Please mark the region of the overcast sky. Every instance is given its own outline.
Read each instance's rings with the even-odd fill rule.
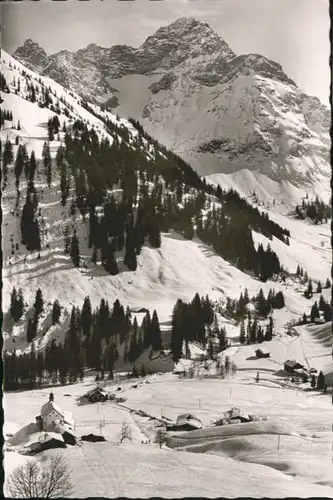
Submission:
[[[47,0],[36,2],[27,0],[23,2],[2,4],[2,45],[5,50],[11,53],[29,37],[38,42],[49,55],[62,49],[73,51],[93,43],[108,47],[117,44],[125,44],[137,47],[160,27],[173,21],[180,17],[189,16],[205,21],[225,40],[236,54],[259,53],[281,64],[287,75],[309,94],[318,96],[325,104],[329,103],[330,70],[329,65],[330,44],[329,39],[330,20],[329,15],[329,0],[163,0],[159,1],[145,0],[124,1],[116,0],[94,0],[86,1],[68,0],[63,2]]]

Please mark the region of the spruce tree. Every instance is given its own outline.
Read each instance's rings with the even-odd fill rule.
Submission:
[[[71,240],[69,234],[69,229],[67,225],[66,225],[64,229],[64,253],[66,254],[70,254],[71,246]]]
[[[75,267],[79,267],[80,265],[80,260],[79,243],[76,231],[75,229],[71,240],[70,255],[70,256]]]
[[[28,165],[25,173],[27,178],[28,179],[32,181],[34,180],[35,173],[37,168],[37,165],[34,151],[32,151],[30,155],[29,161],[27,162],[27,166]]]
[[[263,330],[260,324],[258,329],[257,336],[257,340],[260,344],[261,343],[264,341],[264,335]]]
[[[61,314],[61,310],[60,305],[58,300],[55,300],[53,304],[52,313],[52,325],[58,324]]]
[[[52,163],[50,151],[50,147],[48,142],[44,142],[42,154],[43,161],[45,172],[45,173],[47,184],[49,188],[51,187],[52,179]]]
[[[95,265],[97,262],[97,249],[95,245],[93,248],[92,257],[91,255],[91,260]]]
[[[322,371],[320,371],[317,380],[317,389],[320,390],[324,390],[325,383],[325,379],[324,375]]]
[[[17,306],[18,302],[17,291],[15,287],[14,287],[12,291],[11,296],[10,309],[9,309],[11,317],[16,323],[17,313]]]
[[[311,388],[313,388],[313,390],[316,386],[316,380],[314,375],[312,375],[311,378]]]
[[[154,351],[158,351],[162,349],[162,340],[160,326],[158,316],[156,310],[154,310],[153,313],[151,323],[152,339],[152,347]]]
[[[17,320],[19,320],[22,316],[24,312],[24,301],[23,292],[21,288],[19,288],[17,298]]]
[[[307,296],[308,298],[312,297],[313,293],[313,288],[312,281],[313,280],[309,279],[307,290]]]
[[[24,166],[24,149],[22,145],[19,145],[17,151],[15,160],[14,171],[15,176],[16,180],[16,186],[18,189],[19,185],[20,179]]]
[[[311,309],[310,318],[312,323],[316,322],[315,321],[315,319],[319,318],[320,316],[318,307],[317,302],[315,302]]]
[[[173,310],[172,317],[172,323],[171,346],[171,350],[173,359],[176,363],[180,359],[182,355],[183,337],[183,331],[182,324],[183,320],[182,315],[183,303],[179,298]]]
[[[14,162],[13,149],[11,141],[7,138],[6,142],[5,142],[3,154],[2,159],[2,171],[4,178],[4,182],[7,183],[8,168],[9,167],[7,166]]]
[[[28,343],[31,343],[36,336],[37,334],[38,318],[36,317],[32,318],[30,317],[28,318],[27,329],[26,334]]]
[[[124,263],[131,271],[135,271],[137,268],[137,261],[135,243],[135,236],[133,226],[134,225],[128,224],[127,228],[127,232],[125,246],[125,250]]]
[[[39,287],[36,293],[34,305],[35,312],[37,317],[44,311],[44,302],[41,289]]]
[[[79,337],[79,332],[77,320],[77,313],[75,307],[73,306],[71,313],[69,329],[66,336],[65,341],[65,347],[69,355],[70,364],[69,365],[69,374],[71,382],[76,382],[79,376],[80,372],[80,351],[81,349]]]
[[[245,327],[244,320],[242,320],[241,323],[240,328],[240,332],[239,341],[242,345],[243,344],[246,342],[246,338]]]
[[[218,338],[219,342],[219,349],[220,351],[224,351],[228,346],[227,333],[225,327],[222,327],[219,332]]]

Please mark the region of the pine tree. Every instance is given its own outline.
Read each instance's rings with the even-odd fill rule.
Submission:
[[[239,341],[242,345],[243,344],[246,342],[246,338],[245,327],[244,320],[242,320],[240,328],[240,332]]]
[[[64,346],[67,350],[69,357],[70,361],[69,370],[70,381],[75,383],[79,376],[81,367],[80,364],[80,350],[81,352],[79,337],[79,330],[77,320],[77,313],[75,307],[73,306],[71,313],[69,329],[66,336]]]
[[[322,286],[320,280],[317,284],[316,294],[317,293],[321,293],[322,291]]]
[[[18,321],[16,320],[17,316],[17,305],[18,301],[17,292],[16,288],[14,287],[11,294],[11,298],[10,309],[9,309],[11,317],[14,321]]]
[[[88,335],[89,336],[91,332],[92,322],[92,309],[90,300],[89,296],[87,296],[84,301],[81,312],[81,317],[82,331],[84,335]]]
[[[262,327],[259,325],[258,331],[257,334],[257,340],[260,344],[261,343],[264,341],[264,335]]]
[[[44,302],[41,289],[39,287],[36,293],[34,305],[35,312],[37,317],[44,311]]]
[[[256,318],[255,318],[251,326],[250,331],[250,343],[255,343],[257,339],[258,323]]]
[[[262,289],[260,287],[259,293],[257,297],[257,310],[260,316],[264,316],[265,317],[268,315],[270,308],[267,300],[266,300]]]
[[[135,242],[135,236],[133,226],[132,224],[128,224],[127,227],[127,233],[126,237],[125,250],[124,263],[131,271],[135,271],[137,268],[137,262]]]
[[[325,383],[325,379],[324,375],[322,371],[320,371],[317,380],[317,389],[320,390],[324,390]]]
[[[5,142],[3,154],[2,159],[2,170],[4,177],[5,184],[7,181],[8,165],[10,165],[14,160],[12,142],[7,138],[6,142]]]
[[[61,308],[58,300],[55,300],[53,304],[52,313],[52,325],[58,324],[61,314]]]
[[[93,248],[92,257],[91,255],[91,260],[95,265],[97,262],[97,249],[95,245]]]
[[[79,267],[80,265],[80,260],[79,243],[76,231],[75,229],[71,240],[70,255],[70,256],[75,267]]]
[[[227,356],[226,355],[224,366],[225,370],[225,374],[228,375],[230,372],[231,365],[230,360],[231,359]]]
[[[273,334],[274,324],[272,316],[270,316],[269,321],[266,327],[266,330],[264,338],[265,341],[271,341],[273,336]]]
[[[21,288],[19,288],[17,298],[17,320],[19,320],[22,316],[24,312],[24,301],[23,292]]]
[[[71,240],[69,236],[69,230],[67,224],[64,229],[64,253],[66,254],[70,254],[71,248]]]
[[[38,321],[36,317],[35,318],[31,318],[29,317],[28,319],[26,337],[27,335],[27,342],[30,343],[31,343],[36,336],[37,334],[37,321]]]
[[[316,321],[314,320],[320,317],[320,316],[318,307],[317,302],[315,302],[311,309],[310,318],[311,322],[313,323]]]
[[[14,171],[15,176],[16,180],[16,186],[18,189],[19,185],[20,179],[24,166],[24,147],[21,145],[19,145],[17,151],[15,160]]]
[[[158,351],[162,349],[162,342],[160,326],[156,310],[154,310],[153,313],[151,322],[152,340],[152,347],[154,351]]]
[[[249,312],[248,317],[248,319],[246,331],[246,335],[247,343],[250,343],[251,339],[251,333],[252,325],[251,316]]]
[[[312,281],[313,280],[309,279],[307,290],[307,298],[311,298],[313,294],[313,288]]]
[[[225,327],[222,327],[219,332],[218,341],[219,339],[219,349],[220,351],[224,351],[228,346],[227,333]]]
[[[280,291],[276,293],[276,294],[273,301],[273,308],[276,309],[282,309],[284,306],[285,308],[285,301],[284,296],[282,291]]]
[[[182,309],[183,311],[183,305],[182,300],[178,299],[176,304],[174,307],[172,315],[172,323],[171,346],[171,350],[174,362],[176,362],[180,359],[182,354],[183,338],[183,330],[182,326],[183,318]]]
[[[41,247],[40,231],[39,226],[37,215],[37,209],[38,203],[37,194],[33,182],[29,181],[27,189],[26,200],[25,204],[23,208],[20,223],[22,243],[26,246],[28,250],[35,250],[40,251]]]
[[[42,154],[45,172],[47,183],[49,188],[51,187],[52,179],[52,163],[50,151],[50,147],[48,142],[44,142]]]
[[[316,380],[314,375],[312,375],[311,378],[311,388],[313,388],[313,390],[316,386]]]
[[[29,161],[26,164],[27,166],[25,174],[28,180],[33,181],[37,167],[37,165],[34,151],[32,151],[30,155]]]

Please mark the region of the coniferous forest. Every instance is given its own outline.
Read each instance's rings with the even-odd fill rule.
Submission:
[[[63,228],[63,250],[70,258],[75,267],[80,268],[83,264],[80,251],[79,221],[88,222],[87,240],[93,264],[101,266],[112,276],[119,273],[119,253],[128,271],[136,271],[138,264],[137,259],[145,245],[158,249],[162,242],[162,234],[174,230],[188,240],[198,238],[211,247],[220,256],[242,270],[264,281],[280,274],[283,270],[276,253],[269,247],[255,246],[251,230],[259,232],[270,239],[274,237],[289,245],[290,232],[268,218],[268,213],[259,211],[231,189],[227,191],[209,184],[194,171],[189,164],[150,137],[138,122],[130,119],[132,129],[109,119],[102,109],[98,112],[86,102],[80,102],[83,107],[102,122],[111,139],[99,137],[96,131],[89,123],[78,119],[69,124],[61,123],[59,117],[62,112],[69,115],[70,105],[61,98],[57,99],[50,88],[42,87],[42,94],[28,81],[27,86],[27,99],[53,111],[55,115],[47,121],[47,140],[43,147],[41,160],[37,161],[34,151],[28,153],[18,136],[14,146],[9,139],[1,144],[3,190],[7,187],[9,168],[12,164],[17,196],[16,214],[19,218],[21,242],[27,250],[39,252],[45,248],[39,194],[36,184],[36,175],[43,175],[48,189],[56,182],[60,186],[59,201],[76,223],[70,227],[66,223]],[[43,311],[42,291],[38,289],[32,314],[27,318],[26,333],[28,342],[32,344],[31,354],[20,355],[5,353],[7,379],[6,388],[27,384],[42,384],[45,377],[54,378],[62,383],[74,381],[83,376],[83,367],[93,368],[111,377],[118,355],[117,345],[124,345],[125,361],[133,363],[144,349],[158,351],[163,348],[160,327],[156,311],[148,312],[141,326],[116,300],[111,308],[106,300],[102,300],[99,307],[93,312],[88,296],[81,309],[73,307],[68,328],[63,344],[53,341],[44,353],[36,352],[34,342],[39,331],[40,316]],[[190,341],[196,341],[213,351],[217,339],[219,350],[225,349],[228,344],[225,330],[217,327],[213,306],[208,297],[204,299],[197,294],[189,304],[178,299],[173,310],[171,348],[173,359],[177,360]],[[13,290],[10,313],[14,321],[19,321],[25,311],[22,290]],[[56,300],[52,307],[52,324],[56,325],[62,316],[60,303]],[[9,119],[19,131],[20,123],[5,109],[1,115],[1,126]],[[267,300],[271,307],[283,307],[283,298],[278,295]],[[234,305],[238,313],[227,311],[243,321],[242,298]],[[63,135],[55,157],[51,158],[51,147],[55,140],[59,141],[60,131]],[[3,78],[0,85],[6,90],[7,84]],[[26,192],[22,201],[23,187]],[[20,91],[18,81],[16,91]]]
[[[115,364],[122,352],[124,364],[133,365],[143,351],[160,352],[167,346],[163,345],[161,330],[158,315],[155,310],[151,313],[147,311],[140,326],[128,307],[124,308],[117,299],[111,308],[107,300],[102,299],[97,309],[92,308],[90,298],[86,297],[81,308],[73,306],[63,342],[57,342],[53,339],[44,351],[37,350],[35,345],[40,319],[44,309],[44,301],[42,292],[39,288],[36,293],[32,311],[30,311],[26,327],[27,342],[32,345],[29,353],[17,355],[15,349],[12,353],[4,352],[4,367],[6,375],[4,385],[5,390],[13,390],[19,388],[31,388],[41,386],[48,381],[63,384],[76,382],[84,377],[84,368],[91,368],[100,373],[100,377],[112,379]],[[197,293],[189,305],[178,299],[174,307],[172,325],[171,353],[174,360],[179,359],[184,345],[191,341],[196,341],[206,347],[212,334],[205,327],[212,324],[214,319],[214,307],[208,296],[201,299]],[[11,304],[9,313],[14,322],[19,321],[25,310],[23,292],[14,288],[11,294]],[[57,299],[52,306],[52,326],[61,322],[62,307]],[[227,346],[225,336],[224,343],[220,340],[222,348]],[[218,331],[217,338],[226,333]]]
[[[266,214],[251,206],[234,191],[226,191],[208,184],[197,175],[188,164],[153,140],[136,124],[139,130],[131,145],[128,129],[106,121],[107,130],[113,137],[112,145],[108,139],[99,140],[96,131],[77,119],[73,124],[70,132],[66,131],[63,144],[58,149],[55,162],[51,160],[49,143],[43,144],[43,162],[45,179],[49,188],[55,176],[60,179],[61,203],[64,208],[67,204],[72,217],[78,215],[89,220],[89,233],[88,238],[92,262],[99,261],[108,273],[114,275],[118,273],[117,252],[125,250],[124,263],[130,271],[137,268],[137,258],[143,245],[148,244],[155,249],[161,246],[161,233],[173,229],[189,240],[197,237],[214,249],[216,253],[240,269],[252,273],[264,281],[281,272],[279,259],[269,246],[265,249],[261,244],[256,250],[252,236],[252,230],[260,232],[269,238],[276,237],[288,244],[289,232],[270,220]],[[10,141],[5,141],[3,157],[3,176],[6,181],[8,173],[8,164],[13,160],[17,192],[20,197],[20,184],[23,174],[27,183],[26,197],[20,219],[21,231],[21,241],[28,250],[41,250],[41,231],[38,220],[38,193],[35,187],[36,158],[33,152],[28,156],[24,145],[19,145],[14,160]],[[65,227],[64,232],[64,251],[70,255],[75,266],[80,267],[80,243],[75,230],[70,235]],[[51,119],[48,124],[50,141],[59,128],[59,120]],[[115,196],[115,188],[121,191],[121,196]]]

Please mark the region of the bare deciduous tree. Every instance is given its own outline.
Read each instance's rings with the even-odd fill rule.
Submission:
[[[162,447],[162,446],[166,441],[166,434],[165,430],[159,429],[158,429],[156,433],[155,442],[158,443],[160,448]]]
[[[121,432],[120,443],[121,443],[126,439],[131,440],[132,436],[131,435],[131,429],[129,425],[125,420],[122,425]]]
[[[8,478],[7,487],[9,493],[12,498],[44,498],[49,499],[69,496],[73,490],[70,475],[70,471],[65,461],[61,455],[57,455],[51,458],[48,466],[39,463],[35,461],[30,461],[23,465],[16,468]]]

